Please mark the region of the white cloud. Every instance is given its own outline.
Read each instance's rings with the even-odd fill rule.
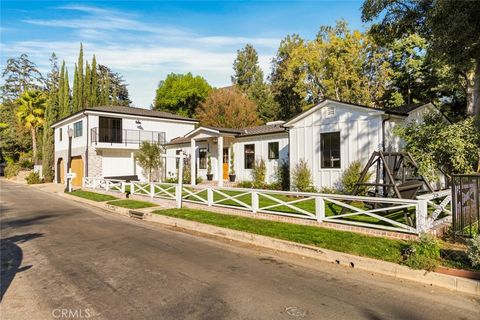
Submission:
[[[48,71],[48,58],[53,50],[61,60],[65,58],[71,77],[78,53],[79,43],[83,42],[85,59],[91,60],[92,54],[96,55],[98,63],[107,65],[115,71],[123,75],[128,84],[132,102],[139,107],[148,107],[153,99],[158,82],[171,72],[180,73],[190,72],[204,77],[212,85],[218,87],[229,85],[232,72],[232,65],[236,55],[236,50],[248,43],[253,44],[259,52],[259,62],[266,75],[269,74],[271,57],[275,52],[280,40],[275,38],[214,35],[200,35],[181,28],[143,23],[138,15],[89,6],[71,5],[59,7],[58,10],[75,10],[85,14],[75,19],[57,19],[49,20],[27,19],[25,23],[41,26],[55,27],[68,30],[68,40],[56,41],[19,41],[3,46],[1,64],[8,57],[26,53],[37,63],[43,71]]]

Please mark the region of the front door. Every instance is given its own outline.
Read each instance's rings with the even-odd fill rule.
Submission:
[[[229,148],[224,148],[223,151],[223,180],[228,180],[228,176],[229,172],[228,173],[229,165]]]

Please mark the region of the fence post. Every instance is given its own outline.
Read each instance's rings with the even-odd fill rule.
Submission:
[[[323,222],[323,220],[325,217],[325,205],[324,201],[322,197],[315,197],[315,209],[316,217],[318,222]]]
[[[95,189],[96,189],[97,185],[97,178],[93,178],[92,181],[92,188]]]
[[[135,185],[135,184],[132,180],[130,183],[130,193],[131,195],[135,194],[135,189],[134,191]]]
[[[428,205],[427,200],[416,200],[418,201],[416,211],[416,230],[419,234],[424,232],[428,230],[429,229],[428,218]]]
[[[180,185],[176,185],[175,188],[175,194],[176,198],[177,208],[181,208],[182,206],[182,187]]]
[[[125,186],[126,182],[122,181],[121,182],[121,193],[124,194],[125,192],[125,188],[126,190]]]
[[[212,188],[208,187],[210,188],[207,188],[207,202],[208,206],[212,206],[214,201],[213,192]]]
[[[107,190],[108,192],[109,186],[109,181],[107,180],[105,180],[105,188],[104,186],[106,192]]]
[[[256,191],[252,191],[251,195],[252,203],[252,209],[253,213],[257,213],[257,212],[259,208],[259,200],[258,193]]]
[[[154,183],[150,183],[150,197],[153,198],[155,194],[155,187]]]

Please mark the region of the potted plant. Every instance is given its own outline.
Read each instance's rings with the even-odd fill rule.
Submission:
[[[212,181],[213,179],[212,168],[211,159],[211,155],[212,154],[208,153],[207,160],[207,179],[208,181]]]
[[[234,154],[233,145],[230,150],[230,159],[229,176],[229,181],[231,182],[235,182],[236,177],[234,165]]]

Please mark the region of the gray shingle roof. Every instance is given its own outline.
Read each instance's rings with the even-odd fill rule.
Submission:
[[[119,106],[101,106],[97,107],[84,109],[86,110],[106,112],[125,114],[152,117],[170,119],[190,121],[194,122],[198,122],[197,120],[190,118],[173,114],[167,112],[159,111],[148,109],[131,107]]]
[[[272,124],[270,125],[265,125],[253,127],[246,128],[242,129],[243,133],[239,136],[248,136],[266,134],[278,133],[285,132],[286,128],[281,125],[283,124]]]

